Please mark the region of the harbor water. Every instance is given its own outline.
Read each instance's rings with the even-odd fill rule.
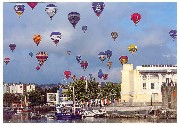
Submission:
[[[64,120],[48,119],[50,118],[46,117],[48,115],[46,114],[42,114],[40,118],[32,119],[31,114],[30,113],[26,113],[22,114],[17,114],[9,116],[4,117],[3,120],[4,123],[177,123],[177,119],[152,119],[146,118],[148,119],[140,118],[109,118],[107,117],[103,118],[87,117],[79,120]]]

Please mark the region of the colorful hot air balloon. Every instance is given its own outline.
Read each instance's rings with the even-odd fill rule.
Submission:
[[[108,74],[103,74],[102,78],[105,80],[108,78]]]
[[[6,65],[10,62],[10,58],[4,58],[4,61]]]
[[[128,48],[129,52],[133,54],[137,51],[137,46],[134,44],[130,44]]]
[[[76,58],[77,62],[80,63],[81,59],[81,55],[77,55]]]
[[[56,14],[58,9],[56,8],[58,7],[53,4],[50,4],[46,6],[45,10],[46,12],[49,16],[52,21],[53,16]]]
[[[41,35],[37,34],[36,35],[35,34],[33,38],[34,42],[37,44],[38,47],[38,45],[41,41],[42,38]]]
[[[92,7],[94,11],[98,17],[99,18],[105,6],[104,2],[93,2],[92,5]]]
[[[88,66],[88,62],[86,61],[81,61],[80,66],[81,64],[81,66],[84,70],[85,71]]]
[[[101,79],[103,77],[103,73],[101,68],[98,72],[98,77]]]
[[[12,43],[9,45],[9,47],[12,51],[13,53],[13,51],[16,47],[16,44]]]
[[[169,35],[173,38],[173,42],[176,38],[177,36],[177,30],[171,30],[169,33]]]
[[[16,13],[19,17],[20,19],[20,17],[24,11],[25,10],[25,6],[22,4],[16,4],[14,7],[14,9]]]
[[[27,2],[27,3],[32,9],[33,10],[38,3],[39,2]]]
[[[106,58],[106,53],[105,52],[101,52],[98,54],[98,58],[103,62]]]
[[[68,18],[69,22],[73,25],[74,29],[75,29],[76,24],[79,22],[80,18],[80,14],[76,12],[72,12],[68,14]]]
[[[60,32],[52,32],[50,36],[53,41],[56,45],[56,47],[58,43],[61,39],[61,35],[62,36]]]
[[[82,26],[82,29],[84,33],[86,32],[87,28],[87,26]]]
[[[38,61],[40,66],[42,66],[44,62],[48,59],[48,53],[46,52],[38,52],[36,55],[36,57]]]
[[[128,57],[126,56],[122,56],[119,58],[119,62],[120,61],[122,65],[127,63],[128,61]]]
[[[109,62],[109,58],[110,59],[112,55],[112,51],[108,50],[106,51],[105,52],[106,56],[108,59]]]
[[[131,16],[131,20],[133,21],[136,26],[137,24],[141,19],[141,15],[138,13],[133,13]]]
[[[64,71],[64,74],[67,80],[68,80],[69,77],[70,79],[71,73],[69,70],[65,70],[67,71]]]
[[[36,70],[40,70],[40,66],[36,66]]]
[[[85,76],[81,76],[80,79],[80,80],[85,81],[86,79],[86,77]]]
[[[117,32],[113,32],[112,31],[111,36],[114,40],[115,42],[115,40],[118,36],[118,33]]]
[[[76,79],[76,75],[74,75],[71,77],[74,82]]]
[[[113,62],[109,61],[107,63],[108,68],[110,69],[112,65],[112,63]]]
[[[31,51],[29,54],[32,58],[33,54]]]

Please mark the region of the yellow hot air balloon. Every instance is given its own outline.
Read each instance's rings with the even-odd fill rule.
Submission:
[[[137,51],[137,46],[134,44],[130,44],[128,47],[129,52],[133,54]]]
[[[34,41],[37,45],[38,47],[38,45],[41,41],[42,37],[38,34],[34,35],[33,39]]]

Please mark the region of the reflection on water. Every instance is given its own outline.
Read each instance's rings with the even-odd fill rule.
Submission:
[[[148,123],[146,122],[151,123],[177,123],[177,119],[150,119],[134,118],[101,118],[87,117],[81,120],[71,120],[73,121],[65,120],[67,121],[61,120],[49,119],[44,116],[46,115],[45,113],[43,117],[35,119],[31,119],[31,115],[28,113],[24,114],[22,114],[14,115],[10,117],[8,116],[4,117],[4,123]]]

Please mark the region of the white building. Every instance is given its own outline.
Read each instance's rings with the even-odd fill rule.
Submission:
[[[137,66],[136,69],[133,69],[133,64],[125,64],[123,65],[123,69],[121,72],[121,77],[122,81],[121,88],[121,101],[123,102],[136,103],[141,102],[139,103],[154,102],[162,102],[162,98],[161,87],[162,84],[170,85],[174,85],[173,86],[177,83],[177,66],[169,65],[147,65]]]

